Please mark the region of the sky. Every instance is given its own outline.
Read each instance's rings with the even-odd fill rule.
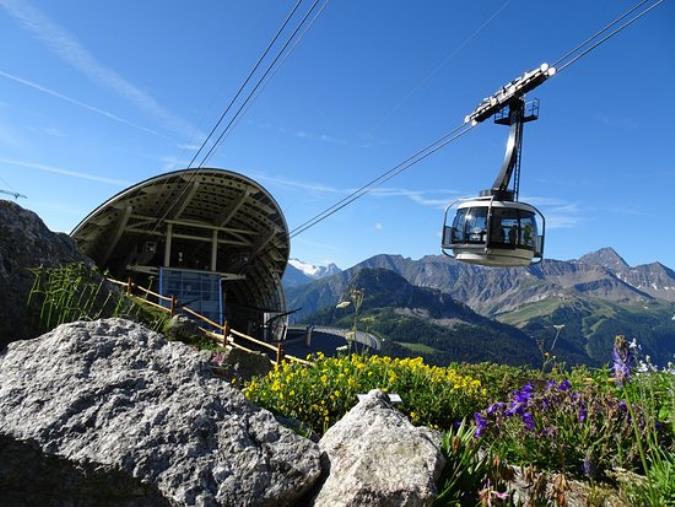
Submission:
[[[187,166],[205,133],[209,131],[295,2],[281,0],[96,2],[82,0],[0,1],[0,188],[28,195],[20,204],[37,212],[52,230],[68,232],[95,207],[123,188],[154,175]],[[544,2],[532,0],[452,0],[415,2],[395,0],[330,0],[314,24],[264,87],[209,163],[256,179],[274,195],[291,229],[461,123],[481,99],[524,72],[556,59],[631,6],[635,0]],[[539,207],[547,217],[546,257],[569,259],[611,245],[632,265],[659,261],[675,269],[675,99],[675,2],[668,1],[529,95],[541,101],[540,119],[525,126],[520,198]],[[415,258],[440,253],[440,232],[445,204],[488,188],[500,167],[508,130],[487,120],[457,141],[291,241],[291,256],[322,265],[332,261],[345,268],[380,252]]]

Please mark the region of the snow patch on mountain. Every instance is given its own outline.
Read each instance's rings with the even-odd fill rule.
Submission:
[[[342,271],[333,263],[331,263],[326,266],[315,265],[307,263],[295,258],[289,259],[289,264],[301,272],[308,277],[314,279],[319,279],[336,273]]]
[[[302,272],[306,275],[310,277],[317,277],[320,271],[320,267],[318,266],[303,262],[298,259],[290,259],[289,264]]]

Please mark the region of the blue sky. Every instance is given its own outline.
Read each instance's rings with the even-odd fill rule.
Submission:
[[[30,196],[20,203],[38,212],[52,229],[69,232],[97,204],[128,185],[164,171],[186,166],[202,133],[209,130],[292,5],[289,1],[189,2],[151,0],[109,2],[0,0],[0,188],[10,188]],[[240,171],[262,182],[279,201],[292,228],[458,124],[482,98],[526,70],[554,60],[635,2],[612,0],[545,2],[531,0],[431,1],[426,2],[331,0],[315,24],[265,87],[209,165]],[[541,120],[526,125],[521,197],[539,206],[548,217],[547,256],[567,259],[604,246],[613,246],[633,265],[657,260],[675,268],[675,99],[675,2],[667,2],[532,94],[541,100]],[[458,141],[292,241],[292,256],[314,263],[336,262],[344,268],[376,253],[397,253],[415,258],[438,253],[443,203],[488,187],[499,167],[508,130],[487,121]]]

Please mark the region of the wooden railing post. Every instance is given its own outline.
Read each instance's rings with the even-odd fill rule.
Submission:
[[[281,343],[278,343],[276,353],[276,362],[279,366],[282,362],[284,357],[284,353],[283,348]]]
[[[171,307],[170,312],[172,317],[176,315],[177,305],[177,299],[175,295],[172,295],[171,298]]]
[[[130,277],[128,277],[127,286],[127,295],[132,295],[133,283],[132,278]]]
[[[229,323],[226,319],[222,325],[223,339],[223,346],[226,346],[228,342],[229,328]],[[234,337],[233,335],[232,340],[234,343]]]

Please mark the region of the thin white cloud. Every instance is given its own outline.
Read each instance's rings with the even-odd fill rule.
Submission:
[[[546,229],[556,229],[573,228],[586,219],[584,212],[577,203],[570,202],[560,198],[541,196],[526,196],[521,199],[540,208],[546,219]],[[372,189],[367,195],[376,198],[405,198],[417,204],[439,210],[444,210],[450,203],[460,197],[458,191],[450,189],[441,189],[433,190],[425,189],[417,190],[395,187],[380,187]],[[320,184],[304,180],[300,181],[285,178],[271,177],[264,174],[253,174],[249,172],[254,178],[266,184],[275,185],[317,194],[330,194],[336,197],[345,196],[354,192],[355,188],[342,188]]]
[[[177,147],[182,150],[186,150],[195,151],[200,149],[201,145],[197,144],[185,143],[181,143],[183,144],[178,144]]]
[[[66,133],[60,129],[56,127],[33,127],[29,130],[42,133],[51,137],[55,137],[62,138],[67,137]]]
[[[6,121],[0,116],[0,146],[7,148],[18,148],[25,145],[25,140],[17,130],[11,123]]]
[[[394,187],[377,187],[372,189],[365,195],[378,198],[385,197],[403,197],[423,206],[438,209],[444,209],[452,200],[457,198],[457,191],[447,189],[429,190],[416,190]],[[248,173],[254,178],[266,184],[278,186],[308,192],[315,194],[334,194],[336,197],[349,195],[357,190],[357,188],[342,188],[313,182],[305,180],[297,180],[286,178],[269,176],[261,173],[253,173],[249,171]]]
[[[337,194],[346,193],[345,190],[335,187],[311,182],[303,180],[301,181],[287,178],[270,176],[260,173],[255,173],[247,172],[250,176],[267,184],[316,193],[324,193]]]
[[[79,172],[47,165],[33,162],[4,158],[0,158],[0,164],[4,164],[23,168],[30,169],[77,178],[120,187],[130,186],[132,183],[125,180],[110,178],[88,173]]]
[[[102,64],[78,41],[76,37],[54,22],[38,9],[23,0],[0,0],[0,4],[28,30],[48,47],[47,48],[68,64],[80,72],[93,82],[104,87],[129,100],[142,110],[158,118],[166,128],[185,136],[192,136],[195,132],[194,127],[159,104],[154,98],[131,83],[115,71]]]
[[[374,224],[374,229],[377,231],[381,231],[383,228],[382,224],[378,222]]]
[[[316,140],[327,143],[334,144],[347,144],[346,140],[321,133],[321,134],[310,132],[304,130],[300,130],[295,132],[294,136],[303,139]],[[285,133],[287,132],[284,130],[280,129],[280,132]]]
[[[176,157],[170,156],[160,158],[163,163],[162,170],[165,171],[169,171],[188,167],[189,160],[180,159]]]
[[[346,145],[349,142],[347,140],[323,133],[318,133],[309,131],[302,129],[293,131],[289,131],[288,129],[281,126],[278,126],[268,121],[262,122],[258,122],[254,120],[246,120],[246,123],[263,130],[270,130],[272,129],[284,135],[290,135],[300,139],[320,141],[325,143]]]
[[[611,128],[617,128],[623,130],[634,130],[639,128],[639,124],[635,121],[629,118],[613,116],[609,116],[605,114],[600,113],[596,113],[591,117],[596,121],[602,123],[602,124]]]
[[[404,197],[420,205],[437,209],[445,209],[450,202],[457,198],[458,192],[449,189],[429,190],[414,190],[402,188],[394,188],[382,187],[373,189],[370,193],[376,197]]]
[[[112,120],[157,136],[166,137],[158,132],[131,122],[112,113],[101,109],[60,93],[56,91],[20,77],[0,70],[0,76],[24,85],[33,89],[60,99],[105,117]]]
[[[585,220],[586,215],[578,203],[570,202],[560,198],[539,196],[523,196],[521,200],[535,206],[539,207],[546,220],[546,226],[547,230],[556,229],[566,229],[573,228]]]

